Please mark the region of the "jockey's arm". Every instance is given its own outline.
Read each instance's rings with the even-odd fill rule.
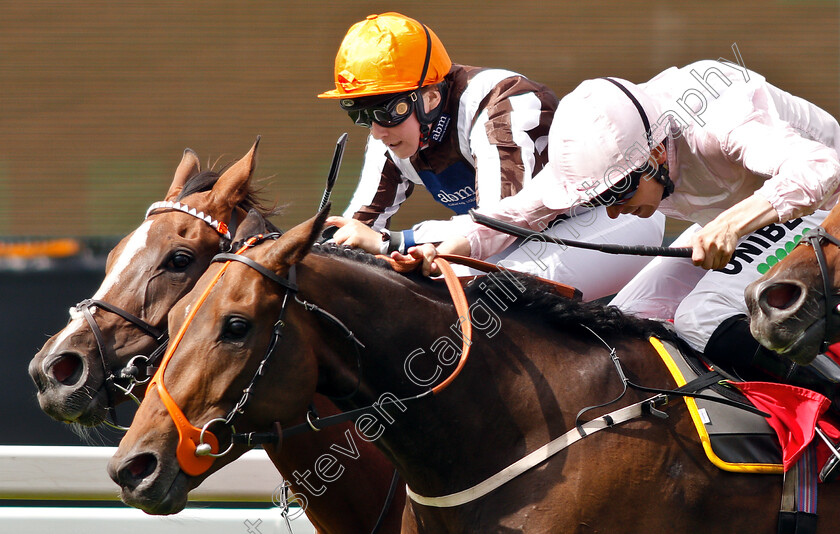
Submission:
[[[691,245],[693,249],[692,258],[693,263],[706,269],[719,269],[724,267],[730,259],[740,238],[762,227],[779,221],[779,215],[773,206],[760,195],[754,194],[724,211],[692,236]]]

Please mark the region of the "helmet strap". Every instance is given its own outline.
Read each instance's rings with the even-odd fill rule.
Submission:
[[[426,25],[421,23],[425,32],[426,37],[427,47],[423,66],[420,78],[418,82],[417,88],[418,90],[422,87],[429,68],[432,49],[432,43],[430,34],[428,29]]]
[[[431,37],[428,29],[426,25],[421,23],[425,32],[427,45],[423,68],[417,86],[415,93],[416,97],[415,102],[415,109],[420,126],[420,146],[423,147],[428,143],[431,130],[431,121],[427,121],[428,117],[425,110],[425,106],[420,91],[423,86],[430,62],[432,47]]]
[[[425,108],[425,104],[420,90],[415,91],[417,98],[414,102],[414,106],[417,118],[420,125],[420,138],[421,146],[425,146],[429,141],[433,125],[438,121],[445,107],[448,93],[448,85],[446,80],[435,85],[440,95],[440,102],[435,108],[427,112]]]
[[[638,112],[644,127],[649,150],[652,155],[655,148],[651,129],[649,121],[641,104],[635,96],[622,84],[611,78],[603,77],[603,79],[613,84],[623,92],[631,101]],[[656,164],[652,170],[648,168],[652,166],[648,162],[644,168],[654,180],[662,185],[664,189],[662,199],[668,198],[674,189],[674,185],[670,178],[669,171],[666,164]]]

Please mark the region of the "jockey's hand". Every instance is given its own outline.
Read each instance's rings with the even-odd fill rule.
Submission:
[[[693,263],[706,269],[719,269],[724,267],[730,260],[740,237],[738,233],[726,224],[713,220],[693,235],[690,242],[693,250],[692,255]]]
[[[466,238],[458,236],[447,240],[441,243],[436,247],[430,243],[423,244],[409,248],[406,255],[401,254],[397,252],[392,252],[391,257],[399,261],[406,261],[412,259],[423,259],[422,273],[426,276],[439,276],[441,272],[434,259],[440,254],[453,254],[469,256],[471,249],[469,242]]]
[[[363,223],[355,219],[346,218],[339,216],[331,216],[326,219],[326,225],[330,225],[338,227],[338,229],[333,236],[333,240],[338,244],[361,249],[372,254],[379,254],[382,241],[382,235]]]
[[[411,247],[407,251],[405,255],[395,251],[390,254],[392,258],[400,262],[406,262],[419,259],[423,260],[421,271],[426,276],[437,276],[441,274],[439,267],[435,264],[434,260],[438,253],[436,247],[431,242]]]
[[[771,204],[757,192],[726,210],[693,235],[690,242],[693,249],[692,260],[694,264],[707,269],[719,269],[724,267],[731,258],[740,238],[769,224],[779,222],[779,215]]]

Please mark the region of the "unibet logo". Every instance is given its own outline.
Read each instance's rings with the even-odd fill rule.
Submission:
[[[759,273],[764,273],[773,265],[786,256],[802,238],[801,234],[791,239],[794,232],[800,233],[799,227],[804,226],[802,217],[783,223],[774,223],[757,230],[738,244],[728,264],[717,271],[725,274],[736,275],[742,271],[748,265],[756,267]],[[755,265],[756,261],[770,255],[761,265]]]
[[[757,266],[757,271],[761,274],[765,274],[769,269],[788,255],[801,240],[804,234],[810,230],[810,228],[805,228],[801,234],[794,237],[792,241],[786,242],[783,247],[776,250],[775,254],[768,256],[765,262],[762,263]]]

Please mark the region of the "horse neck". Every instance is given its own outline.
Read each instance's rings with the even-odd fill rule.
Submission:
[[[357,424],[353,437],[357,440],[376,436],[374,442],[391,460],[413,490],[429,495],[442,494],[475,483],[524,456],[533,443],[544,444],[556,428],[573,429],[574,414],[582,405],[577,397],[569,399],[575,409],[564,407],[555,392],[563,390],[564,371],[556,347],[573,347],[579,352],[591,351],[594,338],[580,343],[548,328],[534,318],[513,314],[504,317],[504,327],[492,333],[474,330],[472,353],[463,371],[446,390],[434,397],[414,401],[404,400],[428,390],[430,385],[419,385],[419,379],[432,378],[440,368],[438,383],[455,369],[452,350],[460,351],[461,341],[457,333],[457,314],[444,290],[371,267],[351,265],[347,260],[320,258],[308,269],[300,269],[301,297],[308,300],[310,288],[323,296],[316,302],[341,320],[366,347],[358,352],[361,374],[357,371],[354,351],[348,347],[349,342],[323,341],[325,353],[318,355],[322,372],[321,392],[334,395],[351,393],[356,386],[357,394],[336,403],[344,410],[374,405],[376,411],[361,425]],[[323,324],[319,340],[337,339],[334,325]],[[601,346],[603,367],[611,365],[607,352]],[[340,364],[336,364],[338,351],[344,354]],[[406,360],[411,360],[411,373],[407,372]],[[547,420],[554,423],[552,430],[547,430]],[[528,346],[530,337],[537,343]],[[440,357],[450,364],[441,365]]]
[[[300,289],[299,298],[316,305],[337,318],[365,347],[354,350],[352,341],[336,335],[342,328],[329,321],[322,321],[324,344],[330,349],[343,355],[339,363],[327,356],[321,359],[320,366],[343,376],[352,375],[345,383],[334,384],[334,390],[324,392],[336,396],[350,386],[365,390],[371,395],[384,389],[403,396],[419,393],[418,387],[407,376],[401,365],[383,365],[403,360],[408,353],[402,353],[406,347],[428,349],[435,339],[446,334],[455,335],[448,329],[455,321],[457,315],[444,289],[432,283],[420,283],[377,266],[366,265],[354,260],[323,255],[311,255],[298,272]],[[363,381],[359,384],[356,369],[360,362],[363,369]]]
[[[366,347],[359,352],[361,375],[357,373],[351,349],[343,345],[344,361],[338,373],[325,358],[320,361],[329,374],[360,377],[357,395],[336,402],[343,410],[379,404],[367,428],[384,430],[373,442],[391,459],[411,488],[424,495],[441,495],[473,485],[574,427],[576,414],[581,408],[612,400],[618,396],[623,386],[604,340],[571,321],[569,328],[552,326],[528,309],[493,309],[490,296],[471,295],[473,334],[469,362],[451,385],[437,396],[415,401],[394,402],[428,390],[418,385],[416,377],[432,377],[436,368],[443,370],[436,383],[447,377],[456,366],[440,364],[453,355],[444,348],[462,345],[454,327],[458,315],[445,292],[428,283],[421,283],[377,269],[349,265],[343,260],[336,266],[319,265],[313,278],[322,295],[331,295],[327,310],[341,319]],[[653,387],[669,387],[667,374],[644,336],[631,337],[614,334],[601,334],[615,348],[629,370]],[[641,399],[646,394],[631,392],[603,413]],[[337,338],[330,326],[324,326],[319,339]],[[406,362],[414,353],[413,376],[408,376]],[[341,392],[347,394],[355,383],[345,380]],[[498,328],[492,328],[490,316],[495,314]],[[353,437],[360,439],[359,425]],[[301,285],[302,298],[308,289]]]

